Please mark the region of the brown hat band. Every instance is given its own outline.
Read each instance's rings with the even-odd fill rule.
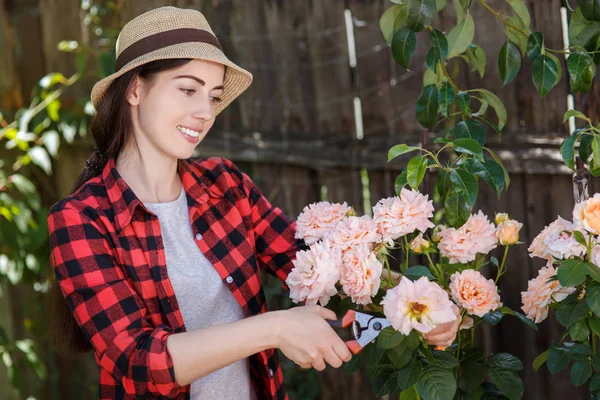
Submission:
[[[124,65],[141,56],[148,53],[168,46],[186,42],[202,42],[211,44],[222,51],[220,43],[216,37],[208,31],[190,28],[183,28],[162,32],[143,38],[126,48],[119,56],[116,61],[115,71],[120,70]]]

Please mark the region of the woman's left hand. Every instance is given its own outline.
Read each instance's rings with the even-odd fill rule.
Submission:
[[[428,344],[437,346],[445,348],[450,346],[454,341],[456,337],[462,318],[460,314],[460,309],[455,305],[453,305],[453,310],[456,316],[457,316],[456,320],[448,323],[441,324],[428,333],[423,335],[426,339]]]

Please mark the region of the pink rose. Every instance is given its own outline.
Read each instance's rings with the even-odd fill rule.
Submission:
[[[377,231],[377,227],[374,222],[370,217],[365,215],[360,217],[356,216],[348,217],[342,220],[337,224],[336,228],[329,238],[332,245],[343,251],[351,247],[363,244],[368,244],[372,247],[374,243],[381,241],[381,237]]]
[[[346,217],[346,213],[352,209],[344,202],[343,204],[324,202],[317,203],[313,203],[305,207],[299,216],[296,222],[296,233],[295,237],[299,239],[304,239],[305,243],[310,245],[326,237],[333,232],[338,222]]]
[[[364,243],[348,249],[343,253],[343,261],[340,281],[346,294],[351,297],[354,303],[366,305],[372,303],[372,297],[376,295],[379,289],[381,281],[380,279],[383,267],[382,263],[378,259],[374,252],[370,249],[368,245]]]
[[[461,272],[454,273],[451,277],[450,288],[453,300],[470,314],[481,317],[491,311],[493,311],[502,306],[496,285],[493,280],[485,278],[482,274],[474,270],[468,269]]]
[[[373,218],[378,227],[378,230],[386,243],[390,244],[397,239],[416,230],[423,232],[435,225],[429,219],[433,217],[434,208],[431,200],[428,200],[428,195],[423,195],[417,191],[403,188],[399,197],[393,197],[382,199],[373,207]]]
[[[450,300],[447,293],[437,284],[429,281],[425,276],[414,282],[404,276],[396,287],[389,289],[381,302],[385,315],[395,329],[407,336],[414,329],[422,333],[427,333],[434,329],[437,325],[454,321],[457,318],[452,308],[453,304]]]
[[[443,229],[438,233],[441,238],[439,245],[439,249],[442,256],[447,257],[450,263],[466,263],[474,260],[477,254],[486,254],[497,246],[496,228],[480,210],[477,214],[472,214],[464,225],[458,229],[450,228]]]
[[[331,296],[337,294],[337,290],[335,286],[339,279],[342,261],[342,254],[340,250],[330,245],[329,241],[325,240],[314,244],[307,250],[297,251],[295,260],[293,260],[294,267],[286,279],[286,283],[290,289],[290,298],[296,303],[306,300],[306,305],[314,305],[318,303],[324,306],[328,303]]]
[[[534,239],[528,249],[530,253],[530,257],[540,257],[548,260],[552,260],[552,256],[547,251],[548,243],[552,242],[553,238],[554,238],[564,231],[569,232],[573,232],[573,224],[559,216],[557,220],[553,221],[550,225],[546,226]]]

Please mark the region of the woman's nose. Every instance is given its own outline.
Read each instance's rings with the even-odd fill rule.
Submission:
[[[203,120],[207,121],[212,119],[215,115],[215,110],[210,98],[206,97],[201,100],[197,103],[193,113],[193,117]]]

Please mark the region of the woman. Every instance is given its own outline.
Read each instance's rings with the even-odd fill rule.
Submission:
[[[285,282],[296,252],[306,247],[303,241],[295,239],[295,223],[268,202],[248,176],[225,158],[214,158],[193,162],[187,161],[213,124],[216,116],[251,84],[252,75],[228,60],[203,15],[196,11],[163,6],[136,17],[123,28],[117,42],[116,72],[94,85],[91,98],[97,111],[92,130],[97,147],[77,183],[75,193],[53,205],[48,218],[57,305],[62,307],[53,329],[63,349],[79,351],[93,350],[100,369],[100,399],[158,398],[213,399],[286,398],[276,348],[302,367],[323,370],[327,364],[337,367],[352,357],[350,351],[325,320],[336,319],[336,314],[318,305],[268,313],[259,277],[261,267]],[[441,327],[428,338],[432,343],[445,344],[454,338],[456,326]]]

